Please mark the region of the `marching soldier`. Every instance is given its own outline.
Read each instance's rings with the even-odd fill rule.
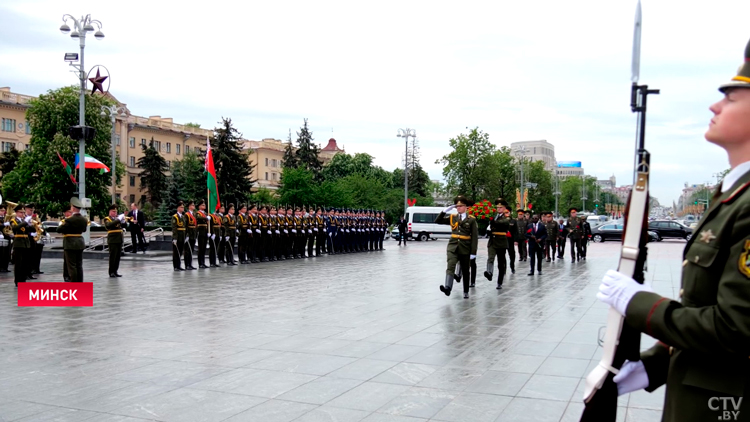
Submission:
[[[226,234],[223,225],[223,221],[225,213],[225,206],[220,206],[218,214],[219,220],[219,225],[220,229],[216,233],[218,240],[217,239],[218,247],[218,258],[220,263],[224,263],[226,254],[225,251],[227,232]]]
[[[556,249],[557,243],[557,238],[559,231],[559,227],[558,223],[554,220],[552,211],[545,214],[546,218],[545,226],[547,230],[547,238],[545,244],[545,248],[546,258],[547,262],[555,262],[555,257],[557,253]]]
[[[219,213],[213,212],[215,213],[209,214],[209,226],[210,236],[207,236],[207,241],[209,249],[209,266],[215,268],[220,267],[217,262],[217,259],[220,258],[219,253],[219,243],[223,241],[222,218]]]
[[[17,287],[19,282],[26,282],[28,274],[30,244],[29,235],[31,228],[31,218],[25,216],[23,206],[19,204],[14,209],[16,217],[9,222],[4,223],[6,226],[11,228],[13,232],[14,275],[15,286]]]
[[[497,213],[489,225],[488,230],[490,235],[487,246],[488,250],[488,257],[486,270],[483,275],[491,282],[493,275],[493,270],[495,257],[498,256],[498,267],[499,271],[497,285],[496,289],[501,289],[506,271],[507,266],[505,257],[508,246],[508,234],[510,230],[510,221],[505,215],[510,206],[503,198],[498,198],[495,203]]]
[[[206,251],[209,240],[208,235],[208,231],[209,217],[206,213],[206,205],[204,200],[200,200],[198,203],[198,210],[195,214],[196,222],[196,227],[198,250],[198,261],[200,269],[208,268],[205,264]],[[215,257],[213,263],[215,265]]]
[[[507,251],[509,260],[508,261],[512,274],[515,274],[515,250],[513,245],[514,243],[514,237],[518,230],[517,225],[517,220],[513,219],[511,214],[510,209],[506,209],[505,216],[509,221],[508,246]]]
[[[568,229],[564,221],[561,217],[558,222],[558,228],[559,226],[558,235],[558,254],[557,259],[564,259],[564,254],[568,232]]]
[[[10,259],[11,248],[12,230],[8,227],[3,226],[0,235],[0,240],[4,240],[0,246],[0,273],[6,273],[11,272],[8,270]],[[6,219],[6,211],[7,207],[4,203],[0,205],[0,222],[4,222]]]
[[[478,226],[475,218],[467,213],[467,208],[474,203],[463,196],[459,196],[454,199],[454,205],[448,207],[442,211],[436,219],[436,223],[450,225],[452,232],[451,238],[447,247],[447,264],[445,286],[441,285],[440,289],[446,296],[450,295],[457,266],[461,266],[459,271],[463,276],[464,299],[469,299],[470,260],[476,257],[478,245]],[[447,214],[454,209],[458,210],[458,214]]]
[[[107,230],[107,243],[109,251],[109,264],[108,273],[110,278],[123,277],[118,272],[119,268],[124,236],[123,235],[123,225],[125,221],[125,217],[124,214],[117,216],[117,204],[112,204],[109,208],[109,215],[104,219],[105,227]]]
[[[70,200],[72,215],[58,226],[57,232],[63,234],[63,246],[65,258],[71,282],[83,282],[84,277],[83,268],[83,251],[85,248],[85,242],[82,235],[88,228],[89,221],[79,213],[84,206],[78,198],[74,197]]]
[[[234,259],[234,248],[236,240],[237,230],[237,221],[234,215],[235,209],[234,204],[230,203],[227,208],[227,214],[223,217],[222,226],[224,231],[225,249],[226,256],[225,260],[227,265],[238,265]]]
[[[713,199],[683,251],[681,299],[675,300],[653,293],[648,285],[639,284],[628,275],[613,270],[607,271],[596,297],[625,317],[626,324],[658,340],[652,348],[642,353],[638,361],[625,363],[614,378],[619,395],[642,389],[651,392],[666,384],[662,422],[688,422],[725,420],[750,421],[748,398],[748,361],[750,338],[750,233],[747,211],[750,207],[750,159],[747,153],[750,142],[750,44],[747,45],[744,64],[732,81],[719,87],[725,97],[710,107],[713,116],[705,136],[706,140],[726,150],[731,168],[714,193]]]
[[[184,249],[185,264],[187,270],[197,270],[192,264],[193,252],[195,245],[197,233],[197,220],[195,216],[195,202],[191,200],[192,201],[188,201],[188,209],[185,214],[187,225],[186,236],[187,244]]]
[[[518,249],[519,262],[527,260],[527,240],[525,236],[527,222],[525,219],[525,215],[524,211],[519,209],[517,212],[517,231],[515,235]]]
[[[177,213],[173,215],[171,220],[172,224],[173,262],[174,271],[186,271],[181,265],[181,261],[183,257],[185,246],[188,240],[186,235],[187,219],[184,213],[184,204],[181,200],[177,206]]]
[[[248,246],[250,233],[247,215],[247,207],[245,204],[241,204],[237,218],[237,227],[239,231],[238,242],[238,257],[240,264],[248,264]]]
[[[577,209],[574,207],[569,209],[569,218],[567,222],[568,232],[568,238],[570,239],[571,257],[571,262],[576,263],[576,256],[579,262],[581,258],[581,248],[582,226],[581,219],[577,217]]]

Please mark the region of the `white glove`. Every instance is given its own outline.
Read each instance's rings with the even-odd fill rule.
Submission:
[[[249,229],[247,229],[247,233],[250,234],[251,232],[251,230]]]
[[[4,237],[1,233],[0,235],[0,239],[4,239]]]
[[[631,278],[615,270],[608,270],[603,278],[602,283],[599,288],[599,293],[596,295],[598,299],[614,308],[624,317],[627,307],[633,296],[640,291],[653,291],[649,286],[640,284]]]
[[[447,207],[442,211],[445,213],[447,213],[456,208],[456,205],[451,205]]]
[[[10,222],[6,222],[5,221],[4,226],[8,227],[12,224]]]
[[[284,229],[284,233],[288,233],[288,230],[286,229]]]
[[[33,232],[29,234],[31,235],[31,236],[35,238],[37,235],[37,233],[35,232]]]
[[[316,228],[312,229],[316,232],[318,232],[318,228]]]
[[[297,233],[297,230],[296,229],[292,229],[293,234],[294,233]],[[286,233],[286,230],[285,231]]]
[[[277,233],[275,234],[280,234],[279,230],[274,231]]]
[[[312,234],[312,230],[308,230],[310,229],[307,230],[308,234]],[[317,232],[317,229],[316,230]]]
[[[644,365],[642,361],[633,362],[629,361],[626,361],[621,368],[619,373],[613,377],[613,381],[616,382],[618,390],[618,395],[621,395],[646,388],[649,384],[648,376]]]
[[[258,229],[254,230],[257,232],[255,233],[261,234],[261,231]]]
[[[223,239],[226,239],[224,240],[228,242],[230,238],[228,237],[230,236],[227,236]]]
[[[189,239],[187,236],[185,239],[185,242],[183,243],[188,244],[189,243]]]
[[[470,255],[470,260],[472,260],[476,259],[476,255]]]
[[[240,230],[236,230],[236,233],[238,236],[240,232],[238,231]]]
[[[211,234],[210,238],[213,240],[213,238],[214,240],[216,235],[215,234]]]
[[[30,223],[32,219],[32,216],[26,216],[24,220],[25,222]]]
[[[172,240],[174,241],[172,242],[174,246],[177,246],[177,241],[176,240]]]
[[[334,232],[330,232],[328,233],[329,237],[332,237],[333,233]]]

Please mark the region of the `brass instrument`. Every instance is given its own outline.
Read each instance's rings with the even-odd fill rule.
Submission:
[[[4,222],[10,222],[15,216],[15,212],[12,210],[19,204],[10,201],[6,201],[7,208],[6,210],[6,214]]]

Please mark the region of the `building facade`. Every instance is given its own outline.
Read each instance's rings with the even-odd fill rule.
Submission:
[[[34,97],[12,93],[9,87],[0,87],[0,152],[6,152],[12,149],[23,151],[29,148],[29,143],[31,135],[30,127],[26,119],[26,111],[29,107],[29,101]]]
[[[545,140],[540,140],[536,141],[524,141],[511,143],[510,147],[514,155],[517,156],[520,154],[524,157],[533,161],[544,161],[545,169],[552,172],[555,168],[556,159],[555,158],[555,149],[553,145]]]

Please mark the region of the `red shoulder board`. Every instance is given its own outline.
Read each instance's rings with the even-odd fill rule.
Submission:
[[[737,188],[729,197],[722,201],[723,205],[725,203],[731,202],[735,197],[741,193],[749,186],[750,186],[750,182],[746,182],[746,183]]]

